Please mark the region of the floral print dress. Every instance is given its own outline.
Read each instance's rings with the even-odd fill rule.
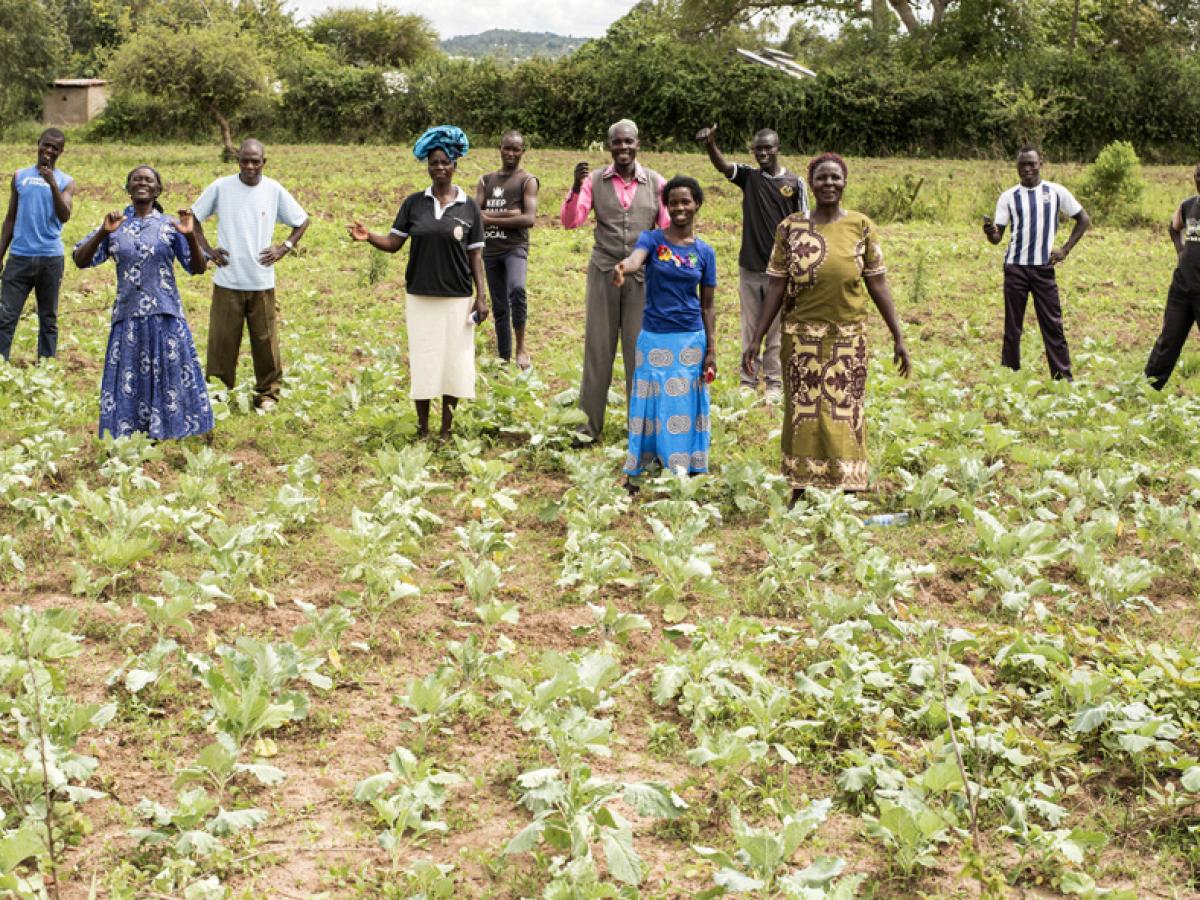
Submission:
[[[865,394],[868,361],[866,323],[868,295],[863,277],[886,272],[874,223],[861,213],[846,210],[842,218],[832,223],[815,223],[807,213],[793,214],[779,224],[767,274],[787,278],[782,313],[781,355],[785,396],[785,414],[782,437],[783,472],[794,488],[866,490],[869,472],[866,443]]]
[[[139,430],[158,440],[206,433],[213,428],[213,414],[195,345],[184,315],[174,276],[174,264],[177,260],[188,271],[191,258],[186,237],[177,231],[174,221],[157,210],[141,218],[128,206],[123,223],[100,243],[88,266],[97,266],[112,258],[117,265],[117,288],[101,386],[99,433],[121,438]],[[80,244],[90,240],[92,231]]]

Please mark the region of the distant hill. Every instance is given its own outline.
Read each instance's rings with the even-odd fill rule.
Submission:
[[[478,34],[458,36],[441,41],[441,50],[450,55],[477,59],[490,56],[502,59],[525,59],[536,56],[555,57],[566,55],[585,43],[587,39],[544,32],[538,33],[504,29],[492,29]]]

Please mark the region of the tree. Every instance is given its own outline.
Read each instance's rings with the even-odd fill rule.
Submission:
[[[49,82],[63,65],[68,50],[60,22],[41,0],[0,0],[0,121],[22,118],[36,112],[39,101]]]
[[[958,0],[682,0],[684,16],[697,30],[719,31],[733,25],[746,24],[757,15],[785,10],[808,11],[844,21],[868,21],[878,28],[885,28],[888,8],[898,18],[909,35],[921,34],[928,29],[936,30],[949,10],[956,4]],[[927,20],[922,20],[926,13],[926,2],[928,7]]]
[[[317,42],[334,48],[345,61],[357,65],[372,65],[390,67],[406,66],[437,52],[437,35],[428,21],[420,15],[401,13],[393,9],[380,6],[375,9],[351,8],[330,9],[314,17],[309,27],[310,34]]]
[[[218,22],[207,27],[175,29],[157,25],[137,31],[116,53],[107,72],[117,91],[139,92],[157,99],[169,108],[213,122],[218,126],[226,154],[236,154],[230,121],[253,101],[269,98],[270,71],[254,38],[240,31],[234,22]]]

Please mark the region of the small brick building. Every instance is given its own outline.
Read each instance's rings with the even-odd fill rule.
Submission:
[[[100,79],[61,79],[53,82],[51,89],[44,95],[42,122],[47,125],[84,125],[102,112],[107,102],[106,87],[107,82]]]

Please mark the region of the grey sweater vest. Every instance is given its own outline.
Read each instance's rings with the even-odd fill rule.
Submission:
[[[591,260],[601,271],[611,271],[619,262],[630,254],[641,232],[653,229],[656,225],[662,181],[660,175],[646,168],[647,182],[637,184],[633,200],[628,210],[621,206],[614,188],[602,177],[603,169],[592,175],[592,206],[595,217],[594,246]]]

